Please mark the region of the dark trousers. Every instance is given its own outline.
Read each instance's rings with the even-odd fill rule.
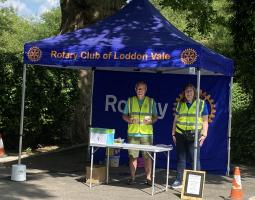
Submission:
[[[188,141],[185,137],[184,135],[176,133],[176,144],[177,162],[177,173],[176,180],[182,182],[184,169],[186,169],[186,162],[189,161],[194,169],[194,141]],[[198,143],[197,158],[197,170],[200,170],[200,147]]]

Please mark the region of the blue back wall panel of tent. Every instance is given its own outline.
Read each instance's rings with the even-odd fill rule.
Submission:
[[[95,71],[94,82],[93,109],[92,127],[112,128],[116,129],[115,137],[127,138],[127,123],[122,120],[122,114],[127,98],[136,94],[134,88],[137,81],[141,80],[145,81],[148,85],[147,95],[155,99],[160,119],[154,124],[154,144],[173,144],[171,135],[173,116],[174,104],[181,93],[186,84],[191,83],[196,86],[196,76],[192,75],[154,74],[156,73],[122,72],[100,71]],[[228,110],[229,100],[229,87],[230,77],[222,76],[201,76],[201,84],[202,96],[206,101],[212,122],[209,125],[209,129],[208,136],[206,141],[201,149],[201,161],[202,169],[214,173],[224,174],[227,169],[227,143],[228,121],[229,114]],[[158,154],[157,167],[164,167],[166,159],[160,154]],[[170,168],[176,168],[176,158],[175,149],[171,153],[171,159]],[[128,159],[127,151],[121,152],[121,164],[127,163]],[[96,159],[100,160],[104,160],[104,153],[102,150],[96,155]]]

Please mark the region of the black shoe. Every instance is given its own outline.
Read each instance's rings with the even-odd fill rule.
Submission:
[[[146,179],[145,184],[149,186],[152,186],[152,181],[148,179]]]
[[[135,185],[136,183],[137,182],[133,179],[128,179],[128,180],[127,184],[130,185]]]

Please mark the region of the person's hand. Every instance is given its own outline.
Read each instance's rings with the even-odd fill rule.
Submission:
[[[145,125],[151,125],[152,123],[152,117],[150,116],[145,116],[143,122]]]
[[[129,123],[132,124],[133,124],[134,118],[129,117],[131,118],[129,118]]]
[[[149,125],[153,123],[152,122],[151,118],[149,119],[144,119],[143,122],[145,125]]]
[[[200,146],[202,146],[206,138],[206,137],[207,136],[203,135],[199,138],[199,142]]]
[[[176,136],[174,135],[172,135],[172,138],[175,145],[176,145]]]
[[[133,124],[137,124],[139,121],[139,119],[135,118],[130,118],[130,123]]]

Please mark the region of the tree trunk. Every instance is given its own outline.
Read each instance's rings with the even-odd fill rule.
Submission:
[[[61,33],[63,33],[71,31],[82,28],[86,26],[104,18],[111,15],[118,10],[125,4],[125,0],[60,0],[61,11],[62,15],[61,24]]]
[[[61,11],[62,15],[61,24],[61,29],[60,34],[80,29],[86,26],[94,23],[99,20],[111,15],[119,9],[125,4],[125,0],[60,0]],[[73,119],[73,124],[72,129],[70,135],[71,142],[75,143],[79,142],[83,142],[88,143],[88,128],[90,124],[90,120],[91,90],[91,76],[92,74],[90,70],[80,70],[79,75],[79,79],[80,97],[78,102],[76,108]]]

